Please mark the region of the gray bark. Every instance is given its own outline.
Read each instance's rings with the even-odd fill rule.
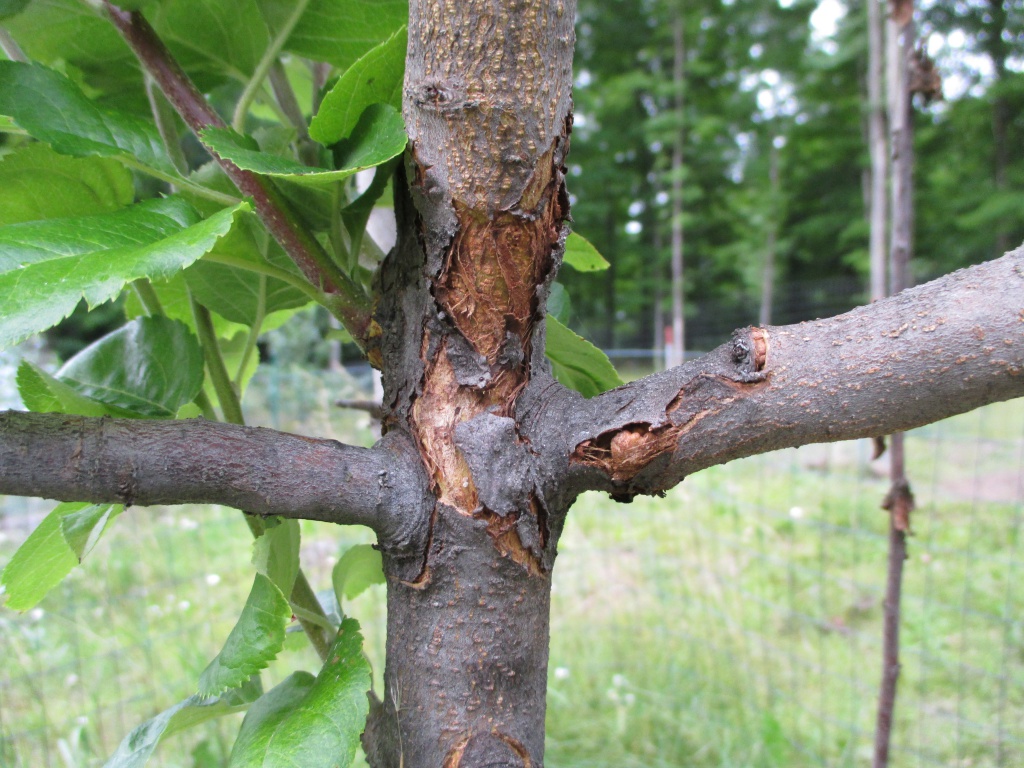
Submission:
[[[425,527],[411,512],[421,506],[426,487],[413,461],[415,450],[396,435],[372,449],[357,448],[326,439],[313,439],[262,428],[245,427],[197,419],[182,421],[148,421],[0,411],[0,493],[72,501],[134,505],[181,504],[186,503],[227,505],[258,515],[271,515],[368,526],[399,553],[423,547]]]

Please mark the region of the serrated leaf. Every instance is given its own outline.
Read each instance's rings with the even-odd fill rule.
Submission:
[[[321,144],[330,145],[348,136],[356,125],[360,116],[368,106],[378,103],[391,105],[397,109],[401,109],[401,104],[407,41],[407,30],[404,25],[388,39],[365,54],[349,67],[322,100],[320,107],[309,128],[309,135]]]
[[[135,193],[131,172],[115,160],[104,158],[73,158],[56,152],[43,143],[31,143],[0,159],[0,226],[35,220],[99,214],[116,210],[132,203]]]
[[[236,212],[249,209],[247,204],[223,210],[203,222],[185,200],[174,197],[142,203],[110,214],[18,224],[0,228],[0,306],[5,307],[0,319],[0,349],[50,327],[69,315],[82,297],[93,307],[116,296],[128,282],[144,277],[164,279],[199,259],[231,228]]]
[[[292,519],[272,518],[267,521],[267,526],[263,534],[254,542],[253,563],[258,572],[266,576],[276,585],[283,595],[287,596],[291,594],[299,568],[300,527],[298,521]]]
[[[59,73],[40,65],[15,62],[0,62],[0,111],[14,119],[18,125],[36,139],[47,142],[59,153],[80,157],[95,155],[104,156],[126,155],[144,165],[166,174],[177,175],[174,167],[167,155],[155,124],[129,114],[102,108],[87,98],[78,86]]]
[[[194,695],[176,704],[133,729],[106,763],[104,768],[140,768],[144,766],[161,740],[176,733],[212,719],[248,709],[251,703],[260,697],[262,689],[258,678],[253,678],[248,685],[232,690],[219,697],[212,699]]]
[[[253,675],[266,667],[279,653],[284,644],[286,625],[292,613],[288,602],[276,585],[265,575],[257,573],[249,596],[235,627],[231,630],[223,648],[203,672],[199,682],[199,694],[205,696],[217,695],[226,690],[241,685]]]
[[[23,611],[32,608],[78,564],[79,560],[66,541],[62,532],[62,520],[69,514],[86,512],[94,506],[87,503],[62,503],[57,505],[20,546],[4,569],[0,581],[5,590],[8,607],[14,610]]]
[[[351,764],[365,726],[368,709],[367,691],[370,687],[370,670],[362,650],[362,640],[356,620],[345,619],[327,661],[314,681],[307,673],[295,673],[250,707],[230,755],[229,768],[343,768]]]
[[[74,356],[58,371],[56,378],[86,397],[136,415],[153,418],[173,418],[180,407],[194,399],[202,387],[204,358],[198,341],[185,324],[160,316],[136,319],[101,338]]]
[[[608,269],[610,265],[591,243],[575,232],[569,235],[566,241],[563,262],[581,272],[589,272],[602,271]]]
[[[246,170],[296,183],[316,186],[340,181],[362,170],[371,168],[399,155],[404,150],[407,140],[401,115],[390,105],[374,104],[364,111],[349,138],[335,155],[336,171],[306,166],[288,158],[261,152],[251,138],[242,136],[228,129],[205,129],[201,134],[204,143],[219,156]]]
[[[45,413],[64,413],[63,406],[47,384],[44,373],[28,361],[22,361],[18,368],[16,376],[16,385],[25,408],[32,412]]]
[[[361,56],[388,37],[408,20],[408,0],[348,0],[341,2],[334,0],[312,0],[286,42],[285,49],[301,56],[330,63],[341,69],[347,68]],[[282,27],[292,10],[291,0],[259,0],[259,5],[273,34]]]
[[[332,582],[339,603],[343,595],[346,599],[353,599],[371,586],[385,583],[381,553],[368,544],[353,545],[346,551],[335,565],[332,572]]]
[[[76,389],[25,360],[19,366],[16,380],[23,403],[31,411],[73,414],[94,417],[112,416],[127,417],[132,415],[80,394]]]
[[[123,505],[106,504],[104,505],[91,505],[81,510],[71,512],[63,516],[61,520],[61,532],[65,541],[80,563],[93,548],[108,526],[124,509]]]
[[[605,353],[549,315],[546,319],[547,337],[546,354],[552,364],[552,372],[556,379],[566,386],[574,389],[588,398],[624,384]]]

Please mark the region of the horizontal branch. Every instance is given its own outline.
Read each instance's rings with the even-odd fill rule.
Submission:
[[[787,447],[896,433],[992,403],[1024,395],[1024,247],[994,261],[957,272],[895,296],[836,317],[782,327],[741,329],[732,341],[700,359],[581,402],[573,393],[562,392],[562,403],[544,402],[542,432],[561,442],[572,486],[603,489],[624,497],[667,490],[692,472],[738,458]]]
[[[412,544],[425,524],[413,512],[425,490],[417,458],[394,438],[371,449],[353,447],[331,440],[313,439],[262,428],[245,427],[202,420],[152,421],[85,417],[10,411],[0,413],[0,493],[60,500],[141,505],[194,503],[227,505],[255,514],[365,525],[375,530],[385,545],[400,549]]]

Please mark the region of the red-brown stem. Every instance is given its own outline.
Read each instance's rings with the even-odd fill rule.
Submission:
[[[348,331],[365,347],[370,333],[372,310],[370,302],[361,287],[340,271],[310,232],[301,224],[289,205],[269,180],[255,173],[241,169],[232,163],[212,153],[227,175],[244,195],[252,198],[257,214],[268,230],[311,283],[326,293],[330,302],[328,307],[343,323]],[[112,22],[187,125],[202,140],[200,133],[205,128],[224,128],[225,124],[188,77],[141,13],[126,11],[109,2],[104,2],[105,7]]]
[[[885,506],[890,506],[889,539],[886,592],[884,603],[883,634],[883,665],[877,714],[873,768],[882,768],[888,764],[898,680],[900,671],[899,642],[900,613],[903,569],[907,554],[907,531],[901,521],[909,519],[909,511],[901,512],[901,506],[909,503],[909,489],[904,472],[904,433],[895,433],[890,438],[890,470],[892,485]]]

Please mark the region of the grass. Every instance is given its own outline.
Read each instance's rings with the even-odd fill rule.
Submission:
[[[887,488],[864,442],[782,452],[700,472],[666,497],[620,505],[596,494],[582,497],[570,515],[555,573],[546,764],[555,768],[613,766],[857,766],[869,763],[880,658],[881,599],[885,580],[886,515],[877,508]],[[135,724],[193,692],[198,675],[222,644],[251,585],[247,531],[237,512],[210,508],[132,509],[79,568],[32,613],[0,612],[0,766],[98,766]],[[892,766],[1014,766],[1024,764],[1024,623],[1020,535],[1023,513],[1024,402],[997,405],[912,433],[908,443],[909,471],[918,502],[907,567],[903,621],[904,651]],[[362,417],[330,409],[328,397],[355,383],[301,374],[272,374],[258,382],[261,406],[249,412],[252,422],[351,440],[371,439]],[[225,763],[237,716],[173,739],[158,751],[154,765],[207,768]],[[303,564],[316,588],[328,587],[331,567],[345,546],[368,540],[368,532],[304,522]],[[383,591],[376,587],[346,608],[362,621],[377,678],[383,667]],[[0,566],[27,532],[18,524],[46,508],[14,499],[0,529]],[[271,683],[298,666],[316,670],[314,657],[297,634],[267,676]]]

